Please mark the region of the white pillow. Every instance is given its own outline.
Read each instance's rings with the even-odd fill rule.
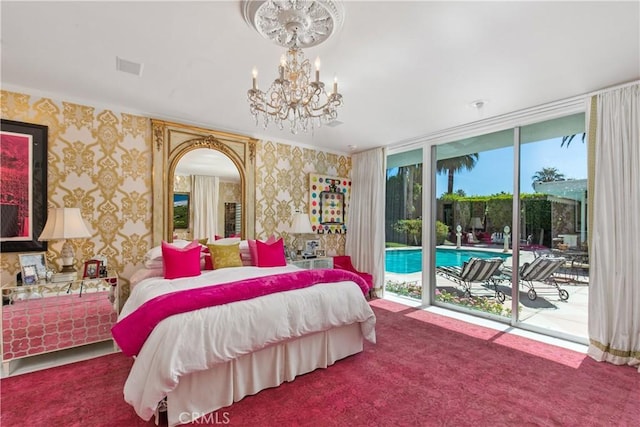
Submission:
[[[129,280],[130,284],[130,290],[132,291],[135,286],[141,281],[147,278],[154,277],[163,277],[164,276],[162,265],[162,261],[160,261],[160,268],[147,268],[136,270],[133,274]]]
[[[242,240],[239,246],[240,256],[242,260],[243,265],[245,266],[249,266],[254,265],[249,247],[248,241],[246,240]]]
[[[148,269],[155,269],[159,268],[162,269],[163,267],[163,261],[162,257],[160,258],[147,260],[144,262],[144,266]]]
[[[155,246],[148,251],[145,255],[144,259],[145,263],[150,260],[156,260],[162,258],[162,250],[161,246]],[[192,242],[185,240],[175,240],[170,244],[178,248],[183,248]]]

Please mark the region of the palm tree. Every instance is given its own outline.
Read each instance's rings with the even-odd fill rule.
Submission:
[[[472,154],[444,159],[437,161],[437,174],[447,172],[448,176],[448,187],[447,194],[453,194],[454,178],[454,174],[464,169],[469,171],[473,169],[477,163],[479,157],[479,153],[472,153]]]
[[[562,138],[561,147],[562,147],[566,144],[567,149],[568,148],[573,139],[579,134],[572,134],[574,135],[563,136]],[[586,134],[586,133],[582,133],[581,140],[583,144],[585,142]]]
[[[553,167],[544,167],[535,173],[532,177],[533,182],[532,185],[535,189],[535,183],[540,182],[545,182],[564,181],[565,179],[564,174],[560,173],[557,168]]]

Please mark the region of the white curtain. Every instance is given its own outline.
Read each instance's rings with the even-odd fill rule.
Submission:
[[[193,233],[193,239],[199,239],[208,238],[209,242],[213,242],[217,233],[218,213],[218,203],[219,181],[219,177],[192,175],[192,191]]]
[[[357,270],[373,274],[374,286],[378,295],[383,286],[384,275],[385,237],[384,219],[385,215],[386,155],[384,147],[352,155],[352,184],[347,223],[346,254],[350,256],[354,266]]]
[[[588,354],[596,360],[637,366],[640,373],[640,83],[596,95],[597,113],[589,120],[596,120],[595,151],[595,169],[589,293],[589,331],[590,343]]]

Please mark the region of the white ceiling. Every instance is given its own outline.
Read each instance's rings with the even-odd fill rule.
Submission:
[[[246,101],[253,66],[258,67],[261,88],[276,77],[279,58],[284,49],[262,38],[243,19],[240,1],[190,2],[1,2],[2,84],[5,90],[23,90],[64,100],[245,134],[259,138],[305,145],[342,153],[397,143],[459,125],[575,96],[640,78],[640,2],[520,2],[346,1],[344,25],[328,42],[305,51],[307,58],[322,57],[322,78],[328,85],[336,74],[344,100],[338,119],[343,125],[318,129],[314,133],[293,135],[286,129],[256,127]],[[115,71],[116,56],[144,64],[142,77]],[[471,102],[482,99],[488,102],[480,111],[469,106]]]

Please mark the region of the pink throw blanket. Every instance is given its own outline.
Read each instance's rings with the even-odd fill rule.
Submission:
[[[173,292],[161,295],[147,301],[130,314],[118,322],[111,330],[114,339],[125,355],[132,356],[137,355],[155,326],[164,319],[173,315],[213,306],[251,299],[274,293],[304,288],[317,284],[344,281],[354,281],[366,296],[369,290],[369,285],[359,276],[349,271],[336,269],[315,269],[260,277],[221,284]]]

